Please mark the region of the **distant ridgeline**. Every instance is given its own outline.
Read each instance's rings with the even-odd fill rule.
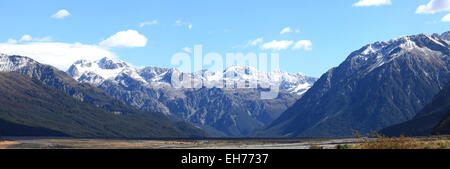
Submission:
[[[186,123],[171,120],[161,113],[140,111],[113,98],[99,89],[86,84],[80,84],[65,73],[51,66],[41,64],[27,57],[17,56],[0,55],[0,135],[5,136],[62,136],[108,138],[169,138],[192,137],[203,137],[208,136],[205,132]]]
[[[441,35],[435,34],[431,35],[421,34],[401,37],[386,41],[371,43],[352,53],[337,67],[332,68],[322,75],[318,80],[301,74],[291,74],[284,72],[260,72],[252,68],[239,66],[231,67],[222,72],[213,72],[201,71],[190,75],[202,79],[212,79],[223,78],[221,74],[230,72],[236,75],[235,80],[250,80],[257,75],[282,77],[279,96],[275,99],[262,100],[258,97],[259,89],[229,89],[209,88],[174,90],[171,86],[170,81],[171,73],[179,70],[152,67],[134,68],[121,61],[105,58],[95,62],[78,61],[65,73],[51,66],[41,64],[27,57],[0,55],[0,86],[0,135],[20,135],[37,136],[44,135],[86,137],[118,137],[135,138],[229,136],[236,137],[248,136],[253,137],[352,137],[352,129],[364,134],[373,131],[379,131],[383,134],[393,136],[402,134],[411,135],[449,134],[450,121],[449,106],[450,56],[450,40],[449,31]]]
[[[308,90],[317,79],[305,75],[301,73],[289,73],[281,71],[264,72],[248,66],[231,66],[223,71],[216,71],[204,70],[192,73],[185,73],[173,68],[162,68],[149,66],[137,68],[117,59],[104,58],[96,61],[81,60],[76,62],[68,69],[67,73],[79,82],[85,82],[97,87],[114,97],[141,110],[162,112],[170,118],[184,120],[202,128],[213,136],[240,137],[246,136],[254,130],[268,124],[276,118],[299,98],[302,94]],[[260,94],[263,89],[255,88],[213,88],[203,87],[198,89],[190,88],[175,88],[171,82],[172,75],[181,73],[197,81],[214,84],[220,81],[238,82],[243,83],[253,81],[260,83],[272,83],[276,76],[281,78],[280,91],[276,99],[261,99]],[[224,75],[232,75],[230,77]]]
[[[364,134],[373,131],[377,131],[386,127],[412,119],[418,114],[417,119],[427,114],[432,114],[433,123],[423,122],[414,122],[410,124],[417,124],[416,129],[421,127],[428,128],[424,131],[417,130],[413,131],[423,134],[430,131],[439,120],[435,120],[448,110],[448,98],[444,103],[437,101],[442,109],[432,106],[434,110],[430,107],[423,108],[428,103],[433,104],[432,99],[450,80],[449,62],[450,44],[449,31],[441,35],[435,34],[431,35],[423,34],[404,36],[391,40],[369,44],[356,51],[352,52],[339,66],[331,69],[321,76],[317,82],[292,106],[278,118],[268,125],[251,135],[259,137],[352,137],[352,129]],[[448,116],[434,129],[435,133],[443,130],[444,126],[448,126]],[[389,133],[395,129],[385,129],[383,133]],[[435,111],[439,111],[438,116],[434,116]],[[404,133],[399,130],[393,133]],[[423,109],[423,113],[418,112]]]

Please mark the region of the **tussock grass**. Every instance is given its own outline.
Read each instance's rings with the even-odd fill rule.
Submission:
[[[416,137],[407,137],[403,136],[397,137],[386,137],[372,131],[367,137],[360,137],[360,134],[354,133],[355,137],[361,141],[361,144],[351,145],[338,145],[334,148],[339,149],[450,149],[450,142],[447,138],[431,137],[426,137],[422,138]]]
[[[18,144],[20,144],[19,142],[13,141],[0,140],[0,149],[4,149],[9,147],[10,146]]]
[[[313,144],[312,143],[309,147],[309,149],[325,149],[319,145]]]
[[[357,149],[450,149],[450,140],[418,140],[414,138],[401,136],[402,137],[391,137],[393,138],[385,137],[379,137],[373,140],[367,140],[363,143],[358,145],[353,146],[350,148]]]

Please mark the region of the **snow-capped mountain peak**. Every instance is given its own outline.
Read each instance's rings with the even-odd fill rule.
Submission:
[[[441,38],[445,40],[450,41],[450,31],[448,31],[443,33],[440,35],[440,39]]]
[[[398,57],[402,56],[406,53],[411,52],[418,53],[424,53],[448,52],[448,48],[449,42],[441,37],[448,36],[444,34],[440,36],[436,35],[432,35],[422,34],[407,36],[403,36],[390,40],[377,42],[367,45],[356,51],[351,54],[351,57],[348,57],[345,63],[349,63],[351,68],[355,70],[365,67],[367,73],[393,60]],[[423,57],[430,57],[424,54]],[[431,48],[428,46],[434,46]]]
[[[19,69],[33,64],[37,64],[37,62],[27,57],[16,56],[14,55],[9,55],[1,53],[0,54],[0,71],[14,71]]]
[[[105,57],[101,59],[98,62],[99,67],[103,69],[117,69],[122,68],[129,67],[127,63],[122,61]]]
[[[105,80],[110,79],[114,79],[118,76],[124,73],[138,80],[143,81],[142,77],[138,76],[136,70],[125,62],[115,59],[105,57],[101,59],[96,61],[91,61],[81,60],[76,62],[68,69],[67,73],[71,76],[77,80],[81,82],[87,82],[93,84],[99,85]]]
[[[68,70],[67,73],[78,81],[81,82],[87,82],[96,85],[101,85],[104,81],[109,80],[119,84],[123,78],[130,78],[154,87],[167,86],[172,86],[171,81],[172,73],[179,72],[177,69],[171,68],[162,68],[149,66],[141,68],[136,68],[131,66],[125,62],[119,60],[108,58],[103,58],[99,60],[91,62],[83,60],[75,62]],[[253,67],[236,65],[227,68],[223,71],[216,71],[204,70],[193,73],[185,73],[189,76],[206,84],[214,84],[221,81],[230,82],[250,82],[280,85],[280,89],[301,95],[302,94],[311,87],[316,80],[316,78],[309,77],[301,73],[292,74],[278,70],[270,72],[266,72],[260,71]]]

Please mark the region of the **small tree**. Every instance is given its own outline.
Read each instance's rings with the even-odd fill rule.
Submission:
[[[338,149],[350,149],[351,148],[350,145],[346,144],[342,145],[343,144],[338,144],[338,146],[337,144],[335,148]]]
[[[361,139],[361,134],[356,130],[350,128],[351,131],[353,136],[359,139],[360,137]]]

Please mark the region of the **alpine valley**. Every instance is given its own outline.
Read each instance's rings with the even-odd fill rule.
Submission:
[[[220,137],[239,137],[246,136],[254,130],[266,125],[277,117],[290,106],[305,92],[312,86],[316,79],[300,73],[292,74],[280,71],[266,72],[259,71],[252,67],[246,66],[230,66],[222,72],[214,72],[206,70],[193,73],[185,73],[173,68],[146,67],[136,68],[122,61],[105,57],[101,60],[90,62],[83,60],[77,61],[66,72],[80,83],[88,83],[101,89],[117,99],[144,111],[153,111],[162,112],[172,119],[183,120],[200,127],[213,136]],[[214,83],[220,81],[227,83],[245,83],[251,81],[261,83],[271,83],[275,81],[280,85],[280,91],[276,99],[260,99],[261,88],[212,88],[202,87],[197,89],[193,88],[175,88],[171,81],[173,73],[183,74],[193,79],[206,83]]]
[[[174,68],[146,67],[136,67],[118,59],[107,57],[93,61],[81,60],[74,62],[66,72],[57,69],[49,65],[39,63],[25,56],[0,54],[0,135],[37,136],[105,137],[142,138],[168,137],[172,138],[233,137],[306,137],[310,138],[335,137],[351,137],[355,131],[365,134],[375,130],[387,135],[414,135],[449,134],[449,120],[450,42],[450,32],[440,34],[422,34],[399,37],[391,40],[381,41],[366,45],[350,54],[341,64],[325,72],[319,79],[300,73],[289,73],[278,70],[266,72],[247,66],[231,66],[222,71],[204,70],[192,73],[182,72]],[[260,86],[252,87],[216,87],[178,88],[172,82],[173,74],[181,74],[203,84],[214,84],[220,82],[227,84],[247,84],[253,82],[279,85],[279,93],[275,99],[261,99],[261,92],[268,90]]]

